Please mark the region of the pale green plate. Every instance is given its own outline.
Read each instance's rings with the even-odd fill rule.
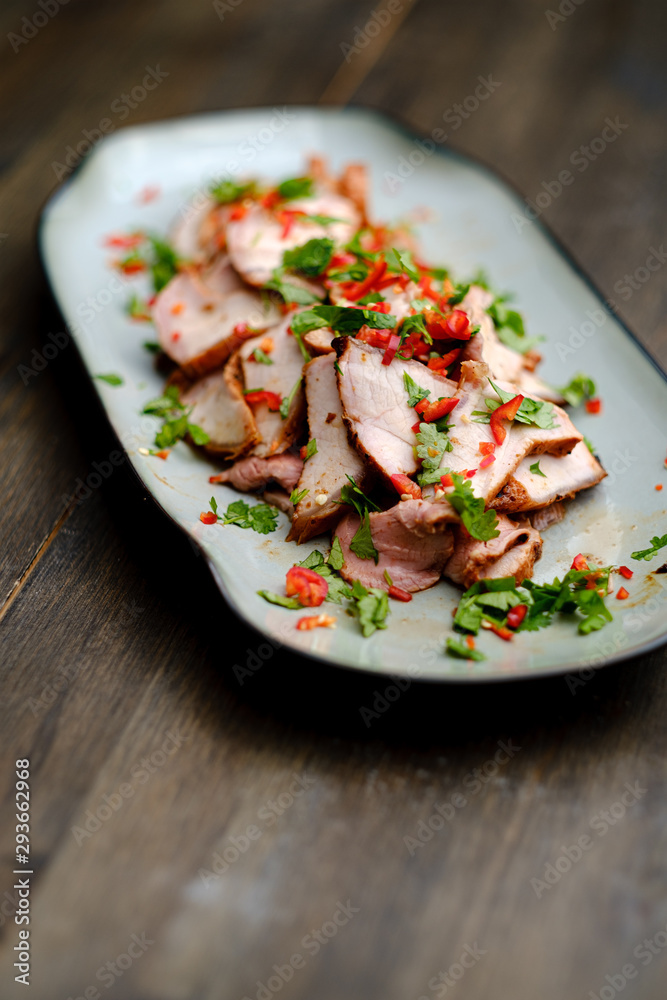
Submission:
[[[646,651],[667,641],[665,577],[652,572],[664,561],[633,563],[629,554],[667,530],[663,496],[653,488],[663,477],[667,443],[667,388],[665,376],[629,333],[606,309],[595,290],[540,225],[525,222],[520,198],[486,168],[445,150],[431,151],[395,123],[368,110],[280,109],[226,112],[125,129],[104,139],[45,208],[41,233],[43,260],[58,302],[89,373],[120,373],[126,382],[119,388],[94,381],[111,423],[141,480],[157,502],[203,549],[223,595],[236,612],[273,641],[336,665],[430,680],[471,681],[525,677],[586,669]],[[426,258],[448,266],[461,278],[483,267],[495,288],[513,291],[531,334],[544,334],[542,375],[558,386],[579,370],[595,376],[604,405],[600,417],[576,411],[575,423],[592,440],[610,477],[571,503],[566,521],[545,532],[544,552],[534,577],[542,582],[566,571],[578,551],[593,555],[605,564],[632,564],[629,601],[608,600],[615,617],[602,631],[581,638],[573,621],[563,621],[544,631],[520,634],[511,644],[482,633],[477,645],[489,658],[480,664],[457,661],[442,653],[459,591],[445,581],[406,604],[392,602],[388,629],[363,640],[356,624],[332,604],[326,607],[339,617],[338,628],[296,632],[297,613],[270,606],[255,594],[261,588],[282,592],[286,570],[310,550],[285,543],[288,521],[281,513],[279,530],[267,537],[233,527],[205,526],[198,519],[212,491],[207,478],[217,469],[180,443],[165,462],[137,451],[151,444],[156,421],[140,415],[143,403],[160,392],[162,382],[141,342],[151,338],[151,327],[129,321],[123,310],[132,290],[144,295],[142,280],[121,280],[110,267],[104,236],[137,228],[164,231],[197,190],[206,190],[209,180],[232,171],[280,179],[301,172],[304,154],[318,151],[328,155],[335,169],[348,160],[364,160],[372,170],[374,217],[390,221],[427,207],[431,220],[419,227]],[[139,193],[156,185],[161,196],[143,205]],[[220,505],[237,497],[231,489],[215,487]]]

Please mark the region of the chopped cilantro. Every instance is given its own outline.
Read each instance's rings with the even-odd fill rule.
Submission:
[[[305,497],[309,492],[307,488],[300,491],[296,488],[295,488],[290,495],[290,502],[295,506],[299,504]]]
[[[122,377],[116,374],[98,374],[93,376],[93,377],[110,385],[111,386],[119,386],[124,384],[124,381]]]
[[[136,294],[132,294],[127,304],[126,309],[127,314],[132,318],[137,320],[150,322],[152,317],[147,303],[140,300]]]
[[[445,453],[451,451],[453,447],[446,432],[438,429],[437,424],[421,422],[419,426],[419,431],[416,437],[417,442],[416,449],[417,456],[422,460],[422,468],[418,478],[418,482],[421,487],[439,482],[446,470],[440,467]]]
[[[417,384],[406,371],[403,375],[404,388],[408,394],[408,405],[413,408],[423,399],[427,398],[430,394],[430,390],[425,389]]]
[[[336,372],[337,372],[339,376],[343,377],[343,373],[337,360],[334,363],[334,368]]]
[[[333,255],[334,243],[332,239],[324,238],[322,239],[311,239],[304,244],[284,252],[283,257],[283,266],[308,276],[317,276],[325,270]]]
[[[313,195],[313,180],[309,177],[301,177],[284,180],[278,187],[278,193],[283,200],[291,200],[304,197],[309,197]]]
[[[280,415],[283,420],[287,419],[292,402],[301,386],[302,378],[300,377],[290,392],[288,396],[284,397],[281,403],[279,411]]]
[[[318,214],[307,214],[299,217],[299,221],[304,222],[304,221],[316,223],[322,226],[326,226],[337,223],[344,223],[347,221],[342,219]]]
[[[591,441],[590,441],[585,435],[583,439],[586,446],[591,454],[596,455],[596,451],[595,447]]]
[[[309,305],[320,300],[317,296],[307,289],[284,280],[282,269],[279,268],[274,270],[272,278],[264,287],[269,290],[277,292],[283,298],[286,303],[295,303],[299,305]]]
[[[259,346],[253,351],[251,356],[254,358],[255,362],[260,363],[267,365],[271,365],[274,363],[270,356],[263,351]]]
[[[239,200],[246,196],[254,193],[256,183],[252,181],[240,184],[230,179],[225,179],[214,183],[210,188],[211,195],[221,204],[228,204]]]
[[[360,525],[350,543],[350,549],[361,559],[373,559],[377,565],[379,558],[379,554],[373,543],[370,527],[369,510],[379,511],[379,507],[363,493],[352,477],[348,476],[349,484],[344,485],[341,490],[341,499],[338,503],[347,504],[353,507],[360,518]]]
[[[362,247],[361,240],[363,234],[372,232],[367,228],[360,228],[349,243],[345,245],[345,250],[354,254],[359,257],[369,260],[374,260],[380,255],[380,251],[371,252],[366,250]]]
[[[498,337],[506,346],[520,353],[525,353],[533,348],[545,338],[542,337],[526,337],[522,315],[514,310],[506,308],[507,296],[497,296],[487,309],[487,311],[494,323]]]
[[[581,405],[586,400],[595,396],[596,390],[595,382],[589,377],[583,374],[579,373],[572,378],[567,386],[562,387],[557,390],[561,394],[568,404],[574,407]]]
[[[547,478],[546,474],[540,469],[540,465],[539,461],[537,461],[530,466],[530,472],[536,475],[543,476],[541,477]]]
[[[178,257],[175,250],[163,239],[150,235],[149,239],[151,250],[149,264],[152,275],[154,290],[158,293],[174,277],[178,270]]]
[[[170,447],[189,434],[193,442],[197,445],[208,444],[209,436],[202,428],[195,424],[190,423],[188,419],[192,409],[186,407],[180,402],[178,388],[170,385],[161,396],[146,403],[142,412],[162,419],[163,423],[155,438],[155,445],[162,449]]]
[[[337,536],[334,539],[328,559],[329,564],[335,571],[339,571],[342,567],[344,563],[344,557],[340,540]]]
[[[313,438],[307,443],[306,450],[304,460],[305,462],[318,452],[317,446],[317,442],[315,438]]]
[[[485,511],[485,504],[483,498],[475,496],[470,481],[459,474],[451,473],[456,488],[447,494],[446,499],[459,515],[464,526],[473,537],[482,541],[487,541],[498,536],[501,533],[497,529],[498,519],[494,510]]]
[[[290,597],[284,596],[265,590],[260,590],[256,593],[268,602],[288,609],[298,609],[303,607],[303,606],[297,597]]]
[[[385,258],[388,268],[393,271],[404,272],[415,282],[420,281],[420,275],[416,268],[411,254],[409,250],[400,251],[395,248],[392,248],[385,253]]]
[[[466,644],[459,640],[449,637],[446,641],[446,651],[448,655],[462,659],[478,661],[482,661],[486,659],[486,655],[475,649],[470,649]]]
[[[390,329],[396,326],[398,320],[395,316],[378,312],[374,310],[328,305],[316,305],[311,309],[300,313],[295,316],[291,325],[292,329],[301,333],[305,333],[317,328],[328,327],[341,334],[356,334],[364,324],[376,329]]]
[[[358,618],[364,637],[369,637],[378,629],[383,629],[387,628],[386,619],[389,609],[389,604],[387,592],[379,588],[366,588],[356,579],[351,587],[351,595],[353,603],[351,610],[353,615]]]
[[[544,429],[555,428],[553,404],[543,401],[534,400],[529,397],[525,397],[514,419],[519,423],[532,424]],[[480,423],[489,423],[491,413],[501,405],[516,397],[516,392],[508,392],[502,389],[489,378],[489,383],[500,398],[500,402],[489,398],[485,400],[488,412],[481,410],[472,411],[473,422]]]
[[[261,534],[267,534],[272,532],[277,528],[278,512],[276,508],[268,504],[262,503],[252,506],[242,500],[238,500],[231,503],[220,519],[224,525],[231,524],[244,529],[251,529]],[[217,504],[214,509],[212,502],[211,507],[217,514]]]
[[[453,288],[454,288],[453,294],[448,297],[448,305],[451,306],[459,305],[467,295],[470,287],[470,283],[463,283],[459,284],[454,284]]]
[[[158,342],[150,341],[144,341],[142,345],[144,349],[145,349],[151,353],[156,354],[160,353],[162,349],[160,344]]]
[[[638,561],[648,561],[652,560],[659,550],[667,545],[667,533],[661,537],[655,535],[650,541],[651,547],[644,550],[639,550],[631,554],[631,558]]]

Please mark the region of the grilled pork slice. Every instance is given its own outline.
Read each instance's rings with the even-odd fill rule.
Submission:
[[[334,193],[322,192],[311,197],[292,200],[281,204],[277,212],[266,208],[258,203],[253,204],[242,218],[229,221],[226,228],[227,247],[234,267],[250,285],[263,286],[271,280],[274,270],[282,265],[285,251],[304,244],[311,239],[331,238],[339,246],[351,240],[361,221],[359,213],[350,199]],[[324,224],[304,219],[298,215],[292,216],[289,228],[285,223],[285,212],[297,212],[309,216],[315,215],[342,220]]]
[[[453,548],[452,523],[454,519],[446,505],[416,500],[402,501],[387,511],[370,513],[369,518],[372,540],[379,554],[378,565],[371,559],[361,559],[351,551],[350,544],[360,524],[357,513],[347,513],[334,532],[340,541],[345,560],[340,574],[349,582],[358,579],[364,586],[387,588],[386,570],[395,586],[412,593],[426,589],[437,583]]]
[[[503,444],[495,446],[494,461],[485,468],[479,468],[482,457],[479,449],[482,442],[495,443],[489,424],[477,423],[472,411],[488,412],[485,402],[486,398],[498,398],[488,382],[488,368],[484,363],[467,361],[462,364],[462,376],[456,394],[461,401],[451,413],[449,437],[454,449],[444,454],[441,465],[458,473],[473,469],[477,469],[473,482],[474,492],[488,503],[496,496],[511,477],[525,456],[546,453],[557,455],[567,455],[583,437],[576,429],[565,412],[557,406],[553,405],[553,428],[545,429],[517,422],[505,423],[507,434]],[[516,396],[517,388],[499,379],[495,384]]]
[[[217,205],[212,198],[200,196],[184,207],[180,216],[172,227],[169,236],[170,242],[180,259],[197,263],[204,262],[210,254],[206,252],[201,237],[202,228]]]
[[[486,542],[476,540],[462,528],[458,529],[453,553],[444,569],[444,574],[454,582],[467,588],[480,579],[489,578],[493,579],[514,576],[518,586],[524,579],[532,576],[534,564],[541,554],[542,540],[538,532],[526,521],[513,521],[501,514],[498,518],[499,536]]]
[[[193,384],[181,394],[181,400],[184,405],[193,407],[189,421],[199,426],[209,435],[210,440],[204,447],[209,453],[232,459],[245,453],[257,443],[259,436],[252,411],[244,399],[237,357],[233,357],[225,368],[205,376]]]
[[[528,510],[547,507],[559,501],[574,496],[578,491],[592,487],[606,477],[607,473],[582,440],[574,448],[570,454],[560,457],[545,455],[539,458],[539,467],[543,475],[531,472],[530,468],[538,459],[530,457],[523,460],[498,495],[490,501],[489,505],[497,510],[507,512]]]
[[[158,295],[153,308],[153,316],[161,348],[191,377],[202,375],[222,365],[247,335],[234,330],[240,324],[262,331],[278,322],[280,315],[273,305],[264,302],[258,293],[243,286],[226,258],[221,258],[205,271],[189,268],[175,276]]]
[[[533,373],[536,361],[535,355],[523,355],[502,343],[497,334],[493,321],[486,310],[493,300],[493,294],[480,286],[472,285],[460,306],[469,316],[472,323],[480,328],[477,334],[468,341],[461,356],[461,360],[481,361],[488,365],[490,374],[494,381],[500,380],[514,383],[519,387],[519,391],[534,398],[560,403],[564,402],[562,396],[555,390]]]
[[[555,502],[547,507],[534,510],[529,515],[529,519],[532,525],[537,531],[541,532],[563,520],[566,513],[565,504],[561,502]]]
[[[275,393],[282,399],[288,396],[301,377],[304,360],[296,340],[289,332],[292,313],[277,326],[271,329],[269,336],[272,346],[270,353],[271,365],[253,361],[254,352],[266,340],[261,335],[245,341],[240,349],[240,355],[246,392],[265,390]],[[283,452],[302,434],[305,418],[305,398],[303,387],[299,387],[292,400],[287,418],[283,420],[279,412],[270,411],[266,402],[252,404],[260,439],[253,451],[254,456],[265,457]]]
[[[315,355],[332,354],[335,350],[332,343],[334,337],[334,333],[328,326],[307,332],[302,336],[305,343],[312,351]]]
[[[457,384],[431,371],[419,362],[401,360],[396,356],[390,365],[382,365],[383,351],[372,347],[352,337],[347,337],[339,360],[338,385],[345,420],[353,440],[360,452],[387,478],[397,473],[412,475],[417,471],[418,463],[413,450],[416,442],[413,426],[419,419],[413,408],[408,405],[408,393],[405,388],[403,377],[405,372],[420,386],[431,391],[431,399],[455,395]]]
[[[276,482],[286,491],[290,493],[296,485],[300,476],[303,464],[299,456],[290,453],[277,455],[266,458],[251,456],[241,459],[228,469],[214,476],[214,482],[227,484],[242,492],[261,490],[270,482]]]
[[[341,489],[348,481],[348,474],[362,487],[367,474],[365,464],[355,449],[350,445],[343,419],[334,366],[335,356],[330,354],[315,358],[304,367],[304,376],[308,415],[309,439],[316,439],[318,451],[305,462],[298,486],[299,490],[308,490],[307,494],[296,507],[288,540],[303,542],[334,527],[347,509],[334,501],[340,500]]]

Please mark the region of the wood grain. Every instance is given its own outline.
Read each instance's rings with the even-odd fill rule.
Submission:
[[[62,326],[49,301],[33,243],[39,207],[57,182],[52,165],[151,65],[160,64],[170,76],[126,121],[133,122],[217,108],[354,99],[396,113],[428,133],[489,74],[501,84],[452,134],[450,142],[496,166],[532,200],[608,117],[618,116],[629,126],[543,213],[549,223],[663,362],[667,361],[666,283],[662,270],[624,300],[613,287],[665,239],[666,85],[664,67],[665,7],[657,1],[584,3],[551,30],[543,5],[524,0],[408,4],[357,63],[341,50],[363,31],[372,12],[353,2],[244,0],[219,17],[210,2],[68,3],[17,53],[4,39],[39,8],[16,0],[2,10],[0,169],[0,273],[0,530],[2,817],[0,824],[0,997],[27,995],[13,980],[13,761],[27,755],[32,760],[32,998],[82,997],[87,987],[126,1000],[238,1000],[265,996],[261,984],[287,998],[410,1000],[447,995],[552,1000],[596,994],[630,961],[638,970],[621,995],[651,1000],[664,996],[664,957],[632,954],[667,926],[665,895],[667,688],[663,652],[608,668],[574,689],[562,678],[471,690],[414,684],[396,696],[391,682],[334,670],[277,652],[242,685],[233,671],[263,641],[229,614],[196,550],[148,500],[125,464],[80,503],[63,500],[117,445],[71,345],[25,383],[19,372]],[[126,953],[133,934],[150,942],[118,977],[103,966]],[[539,896],[531,879],[543,879],[549,864],[565,869]],[[584,835],[591,843],[568,868],[567,852]],[[378,716],[366,724],[359,709],[375,707]],[[84,826],[101,809],[99,829]]]

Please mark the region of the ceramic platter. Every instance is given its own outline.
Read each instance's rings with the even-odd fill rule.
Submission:
[[[147,491],[204,552],[224,598],[236,613],[277,644],[338,666],[431,681],[479,682],[576,671],[633,656],[667,640],[667,577],[654,574],[662,560],[632,563],[630,554],[667,530],[663,494],[655,491],[667,452],[667,379],[626,328],[607,310],[595,290],[539,223],[528,222],[520,197],[486,168],[439,147],[433,150],[390,120],[364,109],[283,108],[225,112],[124,129],[103,139],[45,208],[40,236],[43,259],[54,293],[89,374],[120,373],[123,386],[94,382],[113,427]],[[594,444],[609,477],[571,502],[565,520],[544,532],[544,552],[534,571],[537,582],[565,573],[578,551],[595,555],[604,564],[632,564],[631,597],[623,603],[609,597],[614,622],[587,637],[578,636],[575,621],[564,620],[543,631],[519,634],[510,644],[483,632],[477,643],[488,659],[478,663],[453,659],[442,652],[460,592],[446,581],[416,596],[410,604],[392,602],[388,628],[364,640],[356,623],[335,606],[338,628],[296,631],[298,613],[270,605],[256,595],[259,588],[282,592],[286,570],[318,543],[299,547],[285,543],[289,520],[281,512],[279,529],[267,537],[231,526],[206,526],[198,519],[212,492],[207,478],[218,469],[180,442],[165,461],[139,453],[153,442],[156,419],[141,416],[142,405],[161,391],[163,383],[141,341],[151,339],[149,326],[133,323],[124,312],[130,293],[148,294],[141,279],[122,279],[110,267],[106,235],[143,228],[163,233],[197,191],[205,191],[211,180],[230,173],[279,179],[300,174],[308,152],[323,152],[337,169],[348,160],[365,160],[373,178],[372,208],[375,219],[396,219],[426,208],[419,233],[426,260],[449,267],[460,279],[482,268],[495,288],[512,291],[530,334],[544,334],[542,377],[559,386],[580,370],[595,377],[604,408],[599,417],[577,409],[575,423]],[[217,486],[218,503],[223,506],[239,496],[230,488]],[[160,196],[143,204],[140,192],[157,187]]]

